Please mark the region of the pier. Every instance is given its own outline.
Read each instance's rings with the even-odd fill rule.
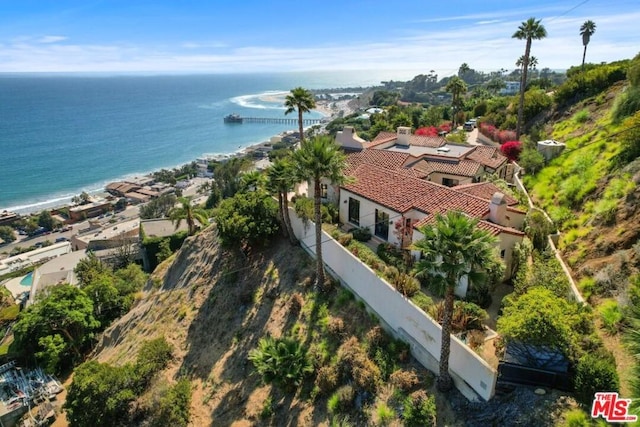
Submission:
[[[243,117],[237,116],[232,119],[225,118],[225,123],[257,123],[280,124],[289,124],[298,125],[298,118],[277,118],[255,117]],[[302,120],[304,125],[319,124],[326,120],[321,118],[317,119],[307,119]]]

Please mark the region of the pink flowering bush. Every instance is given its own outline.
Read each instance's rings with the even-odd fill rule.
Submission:
[[[518,160],[519,156],[522,151],[522,144],[520,141],[513,140],[505,142],[501,145],[500,149],[503,155],[505,155],[510,161],[514,161]]]
[[[449,122],[441,124],[438,128],[440,132],[441,131],[446,132],[448,133],[451,132],[451,123]]]
[[[428,126],[430,127],[423,127],[419,128],[415,131],[415,135],[425,136],[430,137],[434,137],[438,135],[438,130],[437,128],[433,126]]]
[[[506,143],[508,141],[514,141],[516,137],[515,131],[509,130],[500,130],[493,125],[488,123],[480,123],[479,128],[479,132],[483,135],[495,142],[502,144]]]

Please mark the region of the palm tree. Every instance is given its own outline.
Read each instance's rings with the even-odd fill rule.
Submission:
[[[307,113],[316,107],[315,99],[313,93],[301,87],[298,87],[291,90],[289,95],[286,96],[284,106],[287,107],[285,114],[286,115],[297,110],[298,114],[298,119],[300,138],[301,144],[304,140],[303,125],[303,113]]]
[[[531,55],[529,60],[529,64],[528,65],[529,71],[531,71],[535,70],[538,65],[538,60],[536,56]],[[520,68],[521,74],[523,69],[524,61],[524,55],[523,55],[518,58],[518,59],[515,64],[516,66]],[[526,87],[526,83],[525,81],[525,85]]]
[[[313,182],[314,206],[314,215],[316,238],[316,289],[321,289],[324,284],[324,272],[322,256],[321,184],[321,179],[326,178],[336,185],[346,183],[346,178],[343,174],[346,164],[346,157],[333,138],[327,135],[319,135],[308,141],[301,142],[301,148],[293,152],[293,160],[297,178]]]
[[[582,61],[582,70],[584,70],[585,59],[586,55],[587,47],[590,41],[590,37],[595,33],[596,25],[592,20],[586,20],[580,28],[580,33],[582,37],[583,46],[584,46]]]
[[[434,290],[445,296],[442,326],[441,348],[439,366],[438,389],[445,392],[451,388],[452,381],[448,371],[449,365],[451,323],[454,304],[454,290],[462,278],[466,277],[472,282],[477,284],[482,283],[486,275],[481,269],[486,262],[494,257],[493,251],[497,239],[486,231],[480,229],[476,226],[477,220],[472,219],[460,212],[450,211],[444,216],[438,213],[434,226],[425,225],[418,229],[425,237],[414,243],[412,248],[421,251],[423,258],[415,264],[414,270],[416,277],[427,278]]]
[[[521,78],[517,125],[516,130],[516,139],[520,139],[523,118],[525,85],[527,77],[532,40],[538,40],[548,36],[545,27],[541,24],[541,20],[537,20],[533,17],[521,23],[517,31],[511,36],[520,40],[526,40],[526,44],[524,56],[523,71]]]
[[[466,84],[459,76],[453,76],[449,81],[446,86],[446,91],[451,92],[452,96],[452,106],[453,114],[452,125],[452,129],[456,129],[456,114],[460,107],[462,107],[462,100],[461,95],[467,92],[467,88]]]
[[[267,171],[268,183],[269,190],[273,193],[277,193],[279,202],[280,219],[282,219],[283,227],[292,245],[296,244],[297,240],[292,228],[288,208],[288,192],[292,189],[296,182],[293,165],[289,155],[278,159],[271,165]]]
[[[197,230],[196,220],[203,225],[208,225],[208,215],[204,209],[197,207],[191,206],[191,199],[187,197],[179,197],[178,201],[180,205],[173,208],[169,213],[170,220],[175,224],[175,228],[178,229],[183,219],[187,222],[189,235],[193,235]]]
[[[260,189],[263,189],[266,183],[266,179],[264,175],[261,171],[256,170],[252,170],[244,173],[240,175],[240,186],[243,191],[256,191]]]

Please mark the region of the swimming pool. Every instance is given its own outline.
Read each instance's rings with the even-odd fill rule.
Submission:
[[[31,287],[32,283],[32,278],[33,274],[34,273],[30,272],[22,278],[20,282],[20,285],[24,286]]]

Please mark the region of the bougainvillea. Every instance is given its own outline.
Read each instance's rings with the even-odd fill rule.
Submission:
[[[483,135],[495,142],[502,144],[506,143],[506,142],[515,140],[516,135],[515,131],[509,130],[501,130],[497,129],[494,125],[487,123],[480,123],[479,128],[479,132]]]
[[[451,130],[451,123],[449,122],[441,124],[438,128],[439,130],[440,131],[449,133]]]
[[[512,141],[508,141],[501,145],[500,150],[510,161],[514,161],[518,160],[518,158],[522,150],[522,142],[513,140]]]
[[[434,137],[438,135],[438,130],[437,128],[433,126],[428,126],[430,127],[423,127],[419,128],[415,131],[415,135]]]

